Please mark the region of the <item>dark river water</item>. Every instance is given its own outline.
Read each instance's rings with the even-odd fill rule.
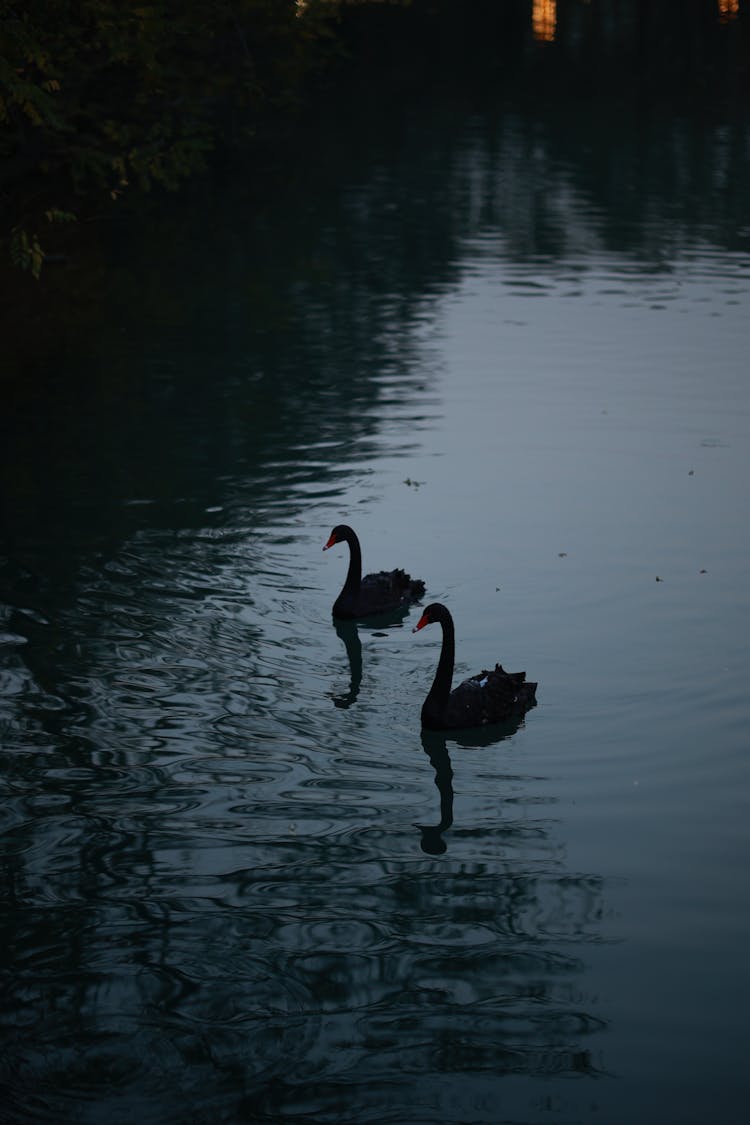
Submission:
[[[308,133],[262,207],[250,171],[207,184],[112,238],[110,275],[94,316],[45,340],[38,370],[13,370],[0,432],[3,539],[0,545],[1,1121],[104,1125],[280,1121],[290,1123],[740,1123],[748,1109],[748,889],[750,457],[750,132],[736,120],[581,105],[436,101],[322,122]],[[412,635],[417,610],[400,622],[334,628],[329,611],[345,577],[347,549],[320,550],[339,521],[360,533],[366,570],[403,565],[454,613],[458,677],[498,661],[539,681],[538,704],[515,729],[425,736],[418,717],[440,652],[437,627]]]

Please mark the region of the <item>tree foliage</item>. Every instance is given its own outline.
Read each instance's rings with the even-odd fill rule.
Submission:
[[[153,184],[173,189],[202,167],[210,153],[221,146],[243,144],[268,108],[285,105],[297,97],[309,73],[320,65],[336,5],[318,0],[302,5],[293,0],[95,0],[0,0],[0,198],[4,220],[0,234],[15,263],[37,275],[44,259],[43,230],[137,189],[148,190]]]

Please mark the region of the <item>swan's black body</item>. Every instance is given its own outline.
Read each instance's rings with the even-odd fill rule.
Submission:
[[[423,596],[425,589],[424,581],[412,577],[400,569],[373,573],[362,577],[361,551],[358,539],[352,528],[346,525],[338,525],[332,529],[330,537],[323,550],[345,541],[350,548],[350,560],[347,576],[342,590],[333,606],[332,613],[335,618],[347,620],[363,619],[408,608],[411,603]]]
[[[433,622],[441,623],[443,634],[441,653],[434,681],[422,707],[421,718],[424,727],[435,730],[458,729],[498,723],[514,716],[521,716],[536,704],[535,694],[537,683],[526,683],[525,672],[508,673],[498,663],[493,670],[485,670],[469,678],[451,691],[455,653],[455,637],[453,620],[447,608],[439,603],[433,603],[425,609],[414,632]]]

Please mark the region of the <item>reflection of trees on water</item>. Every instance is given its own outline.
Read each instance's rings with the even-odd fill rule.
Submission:
[[[316,1105],[348,1104],[352,1079],[408,1100],[444,1073],[592,1074],[588,1037],[602,1025],[580,983],[585,946],[600,939],[605,890],[596,875],[565,872],[546,820],[505,816],[496,833],[454,821],[453,768],[445,742],[425,743],[439,795],[434,822],[420,828],[425,857],[384,860],[383,832],[343,839],[341,804],[321,806],[338,830],[297,839],[256,828],[262,816],[294,821],[294,801],[279,795],[240,808],[226,840],[227,808],[206,816],[211,768],[193,778],[152,764],[179,757],[179,725],[194,740],[191,676],[201,684],[202,721],[226,721],[229,706],[218,626],[189,613],[205,579],[196,539],[179,543],[178,530],[210,524],[205,507],[227,505],[247,571],[256,558],[246,547],[258,522],[301,518],[307,488],[336,499],[341,473],[376,457],[383,395],[418,402],[425,371],[418,330],[440,298],[461,280],[463,246],[478,235],[497,248],[498,262],[540,272],[603,250],[646,274],[692,243],[746,249],[750,151],[739,121],[713,125],[626,109],[616,115],[559,98],[551,111],[527,105],[413,104],[326,122],[298,150],[305,188],[289,187],[252,223],[241,187],[223,183],[220,201],[174,206],[144,233],[144,258],[122,256],[102,319],[83,341],[49,334],[55,393],[39,397],[32,372],[0,422],[0,474],[8,539],[2,600],[20,609],[9,625],[28,646],[12,650],[30,674],[6,705],[3,902],[8,993],[0,1021],[18,1048],[0,1074],[18,1098],[36,1084],[56,1097],[64,1074],[80,1096],[114,1087],[158,1098],[165,1074],[178,1069],[199,1106],[243,1091],[259,1105],[290,1104],[306,1081]],[[500,845],[469,863],[433,859],[459,831]],[[363,675],[357,626],[346,638],[351,681],[336,705],[354,705]],[[162,700],[165,652],[178,652],[169,706],[142,707],[149,691]],[[139,583],[158,591],[158,617],[138,600]],[[174,553],[147,534],[175,528]],[[273,730],[273,697],[260,705],[265,734]],[[253,764],[261,788],[277,765]],[[244,643],[257,650],[263,632],[249,625]],[[201,550],[215,562],[209,527]],[[226,588],[228,609],[246,593]],[[127,559],[121,544],[143,532]],[[216,678],[215,697],[200,677]]]
[[[287,780],[278,737],[232,760],[174,760],[168,740],[144,756],[133,728],[130,754],[96,749],[90,727],[91,743],[74,748],[70,742],[19,756],[7,815],[18,819],[6,836],[2,897],[14,910],[6,913],[2,937],[9,974],[0,1026],[12,1029],[13,1048],[0,1061],[0,1081],[19,1105],[32,1087],[58,1120],[67,1119],[63,1107],[80,1100],[97,1105],[118,1094],[155,1107],[175,1097],[174,1079],[208,1120],[242,1093],[256,1106],[291,1108],[302,1093],[318,1114],[338,1100],[386,1099],[408,1121],[431,1086],[447,1075],[460,1075],[468,1094],[454,1120],[469,1120],[472,1082],[494,1083],[504,1076],[596,1076],[602,1065],[594,1048],[606,1016],[585,989],[586,948],[600,941],[606,889],[598,875],[567,870],[545,804],[501,800],[497,825],[458,823],[465,858],[420,856],[410,826],[396,852],[379,816],[363,823],[361,805],[346,806],[339,784],[317,789],[314,809]],[[416,780],[431,790],[434,767],[439,812],[421,836],[433,844],[452,839],[453,772],[445,736],[426,732]],[[493,734],[450,735],[459,794],[462,755]],[[321,819],[321,833],[291,831],[302,810]],[[147,727],[139,736],[159,737],[158,727]]]
[[[270,818],[292,819],[299,811],[269,794],[263,803],[248,792],[245,807],[221,806],[215,822],[204,790],[211,780],[208,766],[190,784],[180,770],[137,765],[103,753],[84,779],[59,752],[55,760],[67,782],[26,822],[10,833],[1,894],[14,911],[5,914],[2,935],[8,973],[0,1025],[13,1043],[0,1060],[6,1105],[28,1108],[29,1090],[47,1106],[50,1120],[67,1120],[66,1107],[84,1100],[90,1107],[120,1096],[153,1108],[172,1105],[177,1089],[205,1119],[219,1119],[242,1093],[258,1106],[290,1108],[303,1091],[314,1114],[340,1100],[386,1099],[405,1119],[440,1076],[460,1074],[468,1093],[451,1120],[467,1120],[473,1080],[493,1084],[505,1075],[551,1077],[601,1074],[593,1044],[604,1024],[600,1004],[585,992],[585,949],[600,940],[606,889],[597,875],[566,871],[546,810],[533,803],[505,806],[500,835],[461,824],[464,839],[475,832],[475,858],[397,860],[377,820],[367,830],[343,817],[335,794],[324,806],[333,828],[319,837],[263,830]],[[441,801],[437,837],[451,826],[451,767],[443,737],[427,736],[423,746],[435,769]],[[256,758],[247,779],[264,768]],[[269,767],[279,752],[269,745]],[[226,785],[220,772],[212,787]]]
[[[387,1099],[406,1121],[440,1077],[460,1074],[462,1082],[494,1082],[506,1074],[550,1077],[599,1074],[593,1043],[602,1026],[601,1010],[583,987],[586,946],[600,940],[605,888],[596,875],[566,871],[546,808],[505,802],[497,825],[458,825],[473,859],[419,855],[411,826],[396,854],[379,815],[363,823],[361,804],[347,805],[338,778],[320,776],[313,806],[292,783],[297,746],[284,757],[277,733],[245,756],[202,760],[169,737],[196,722],[195,708],[148,708],[136,697],[126,724],[128,693],[149,689],[142,678],[112,686],[119,707],[110,700],[97,721],[85,722],[85,708],[98,706],[92,697],[62,715],[50,749],[52,724],[39,713],[37,753],[17,753],[6,815],[14,821],[5,837],[2,900],[10,904],[2,936],[10,973],[0,1027],[12,1026],[13,1048],[0,1062],[0,1081],[20,1105],[32,1086],[59,1121],[70,1103],[101,1104],[118,1094],[156,1107],[175,1098],[174,1081],[208,1121],[229,1110],[240,1092],[255,1106],[290,1108],[303,1093],[317,1114],[339,1100]],[[431,789],[433,767],[440,813],[420,832],[428,854],[449,840],[453,814],[453,772],[445,736],[425,733],[416,781]],[[498,738],[497,731],[451,735],[453,753]],[[321,832],[291,830],[303,810],[322,824]],[[358,675],[357,633],[348,635],[352,687]],[[468,1094],[455,1120],[471,1120]],[[81,691],[91,675],[81,663]]]
[[[623,255],[636,272],[668,267],[678,249],[702,242],[729,249],[747,248],[746,202],[750,183],[750,146],[743,118],[693,117],[649,109],[634,101],[580,103],[555,86],[555,99],[471,92],[362,100],[334,106],[285,153],[286,170],[263,203],[239,178],[145,217],[140,228],[128,225],[127,249],[112,241],[113,267],[93,323],[82,322],[77,288],[71,306],[61,289],[59,325],[42,334],[27,331],[18,351],[34,353],[13,383],[14,402],[0,419],[0,481],[11,543],[29,551],[43,525],[56,537],[58,557],[97,544],[110,551],[120,538],[164,513],[193,525],[206,504],[238,502],[251,511],[297,499],[298,487],[336,488],[340,451],[354,464],[376,458],[382,396],[418,399],[424,352],[415,332],[437,299],[461,280],[463,243],[481,235],[488,247],[495,237],[499,259],[542,274],[564,259],[585,270],[590,252]]]

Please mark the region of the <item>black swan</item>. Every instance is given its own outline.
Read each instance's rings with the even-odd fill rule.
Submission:
[[[350,550],[349,568],[343,588],[333,606],[332,613],[335,618],[354,620],[405,609],[413,601],[423,596],[425,589],[424,581],[413,579],[401,569],[377,572],[361,577],[361,551],[358,539],[352,528],[346,525],[338,525],[333,528],[328,541],[323,548],[324,551],[341,542],[347,542]]]
[[[451,692],[451,686],[454,668],[455,638],[453,619],[447,608],[439,603],[433,603],[425,609],[413,633],[434,622],[440,623],[443,631],[442,648],[434,681],[422,707],[421,720],[424,727],[434,730],[457,729],[486,725],[522,715],[536,704],[535,694],[537,683],[526,683],[525,672],[507,673],[498,663],[492,671],[485,670],[465,681]]]

